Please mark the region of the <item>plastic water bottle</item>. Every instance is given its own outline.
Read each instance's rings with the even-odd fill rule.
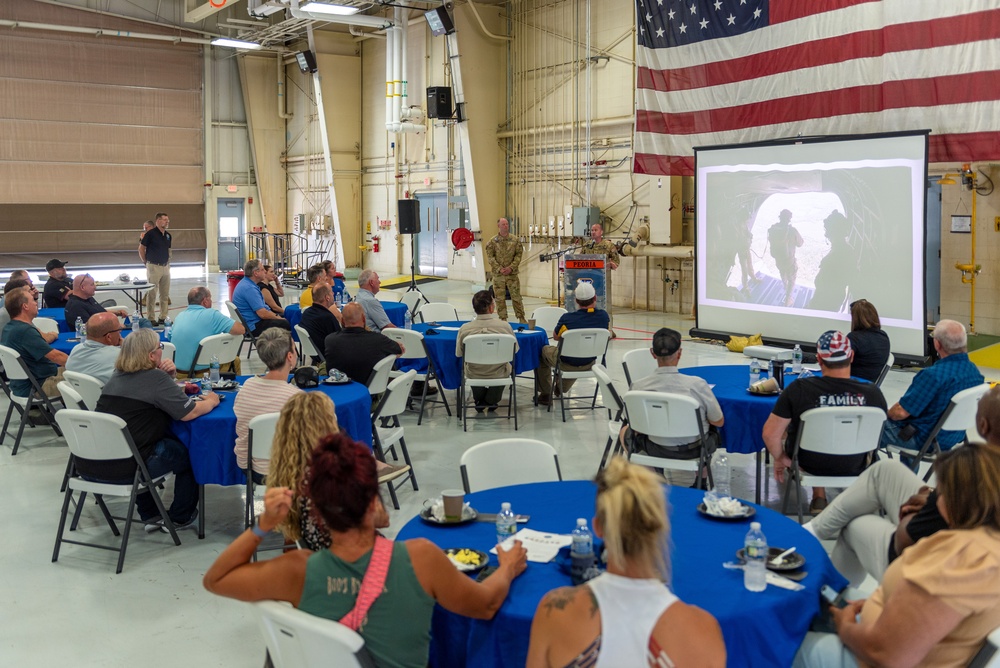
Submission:
[[[796,374],[801,373],[802,369],[803,353],[799,344],[796,344],[792,352],[792,372]]]
[[[84,325],[81,317],[77,317],[75,324],[75,330],[77,339],[82,341],[84,337]]]
[[[166,320],[163,321],[163,336],[168,342],[170,339],[170,334],[174,327],[174,321],[170,319],[170,316],[168,315]]]
[[[594,563],[593,536],[587,525],[586,519],[578,517],[576,528],[572,531],[571,556],[571,576],[574,583],[581,583],[585,581],[585,575],[587,571]]]
[[[757,358],[752,358],[750,365],[750,385],[752,385],[760,380],[761,365]]]
[[[731,497],[731,474],[730,464],[726,452],[720,449],[716,451],[711,463],[712,474],[715,490],[720,498],[725,497]]]
[[[213,355],[210,361],[209,374],[210,381],[213,383],[218,383],[220,379],[220,363],[218,357],[215,355]]]
[[[201,380],[201,390],[203,394],[208,394],[212,392],[211,382],[209,378],[209,373],[205,372]]]
[[[131,317],[131,328],[133,332],[137,331],[140,327],[139,326],[140,314],[138,309],[136,309]]]
[[[508,501],[501,504],[501,511],[497,514],[496,521],[496,535],[498,545],[516,533],[516,518],[511,509],[511,505]]]
[[[761,530],[760,522],[751,522],[750,529],[746,536],[744,547],[745,562],[744,575],[744,585],[747,590],[753,592],[760,592],[766,590],[766,562],[768,558],[768,547],[766,538]]]
[[[412,329],[412,317],[408,308],[407,308],[405,312],[404,319],[404,325],[405,329]]]

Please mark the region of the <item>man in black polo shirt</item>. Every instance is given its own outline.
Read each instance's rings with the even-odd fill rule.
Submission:
[[[43,289],[43,307],[48,308],[64,308],[73,287],[72,281],[67,278],[67,273],[65,269],[66,263],[57,259],[52,259],[45,265],[49,277]]]
[[[337,368],[357,383],[366,384],[375,365],[386,356],[403,354],[403,349],[401,345],[378,332],[365,330],[365,312],[362,306],[356,302],[352,302],[343,308],[343,329],[326,337],[324,347],[328,370]]]
[[[169,225],[169,218],[167,213],[156,213],[154,227],[144,235],[138,250],[140,258],[147,268],[147,280],[153,287],[146,293],[146,303],[147,315],[155,326],[161,324],[168,317],[170,282],[170,253],[172,238],[167,229]],[[152,318],[158,293],[160,297],[160,313],[157,319]]]
[[[65,316],[66,322],[70,327],[74,327],[77,318],[81,319],[84,324],[88,322],[91,316],[108,311],[95,300],[96,286],[95,280],[88,274],[75,276],[73,283],[73,289],[65,306]],[[126,308],[116,308],[111,312],[123,317],[129,316]]]
[[[556,324],[554,331],[554,337],[557,341],[566,330],[587,328],[608,329],[610,325],[610,317],[606,311],[596,308],[596,291],[590,282],[580,282],[574,291],[574,297],[578,308],[574,312],[563,315]],[[546,406],[550,404],[552,387],[552,371],[556,363],[557,346],[548,345],[542,349],[540,364],[535,373],[539,389],[538,404]],[[558,361],[562,370],[579,371],[590,369],[597,358],[586,359],[565,357]],[[574,381],[568,379],[563,381],[561,391],[568,392]]]
[[[310,340],[318,351],[325,351],[325,341],[328,336],[341,330],[341,325],[334,313],[330,311],[330,307],[334,302],[333,291],[329,285],[323,284],[312,289],[313,304],[302,312],[300,326],[308,332]],[[311,362],[315,365],[318,361],[315,357]]]

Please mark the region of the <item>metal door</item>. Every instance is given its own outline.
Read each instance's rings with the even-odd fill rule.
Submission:
[[[450,247],[447,197],[444,193],[417,195],[420,211],[420,231],[416,236],[416,267],[417,273],[430,276],[447,277]]]
[[[245,263],[243,241],[245,233],[244,200],[235,198],[220,198],[217,202],[218,234],[218,256],[219,270],[223,272],[241,269]]]

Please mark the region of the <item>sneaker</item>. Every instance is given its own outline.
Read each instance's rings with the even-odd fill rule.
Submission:
[[[155,516],[145,520],[144,531],[147,533],[154,533],[163,529],[162,522],[162,518],[159,514]]]
[[[411,467],[407,465],[396,466],[387,464],[383,467],[379,467],[378,478],[378,483],[380,484],[388,482],[404,475],[409,472]]]
[[[823,497],[814,497],[810,504],[810,514],[814,515],[818,515],[827,507],[828,503],[827,499]]]
[[[175,530],[182,530],[194,526],[198,517],[198,511],[196,508],[187,520],[182,522],[174,521],[174,526]],[[162,533],[170,533],[162,524],[160,525]]]

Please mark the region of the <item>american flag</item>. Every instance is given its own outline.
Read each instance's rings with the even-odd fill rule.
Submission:
[[[931,129],[929,161],[961,163],[1000,159],[1000,10],[997,0],[637,0],[637,68],[634,173],[691,175],[694,169],[693,147],[742,143],[797,136],[836,135]]]

